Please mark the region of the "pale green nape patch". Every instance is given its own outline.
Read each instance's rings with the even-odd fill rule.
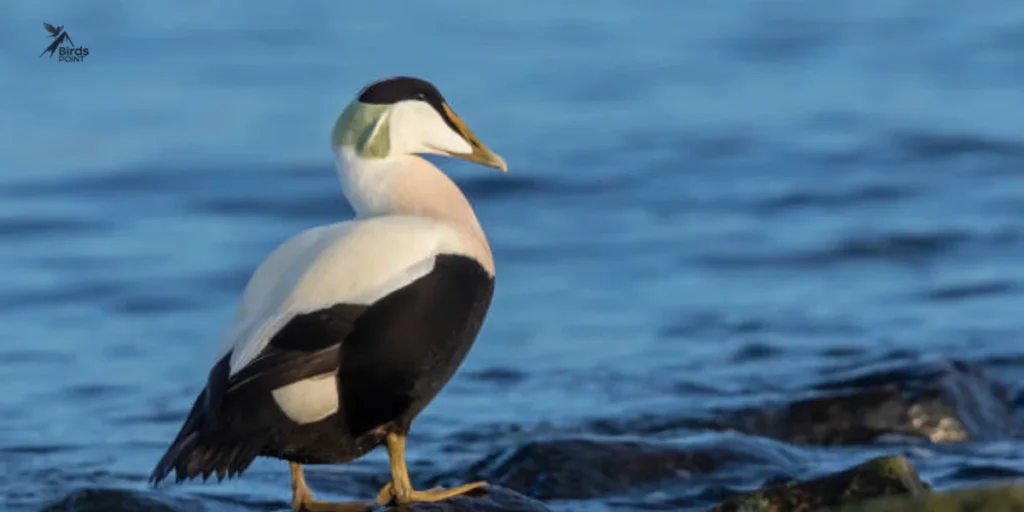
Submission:
[[[332,131],[331,144],[333,148],[344,147],[352,148],[358,156],[369,158],[382,158],[388,156],[390,150],[389,129],[389,119],[387,115],[390,105],[374,105],[353,101],[342,113],[338,118]]]

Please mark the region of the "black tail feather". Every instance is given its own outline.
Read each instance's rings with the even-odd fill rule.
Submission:
[[[206,419],[204,410],[205,390],[197,399],[177,436],[155,467],[148,481],[155,487],[173,471],[175,475],[175,482],[179,483],[200,476],[204,482],[215,473],[218,481],[241,475],[258,455],[260,450],[261,443],[241,443],[233,442],[226,436],[219,436],[204,429]]]

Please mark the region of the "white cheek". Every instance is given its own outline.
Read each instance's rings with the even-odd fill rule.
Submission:
[[[426,103],[418,101],[404,101],[393,105],[390,120],[390,139],[392,153],[427,153],[434,154],[457,153],[472,153],[472,148],[464,138],[447,125],[439,113]]]
[[[436,151],[451,153],[457,153],[464,154],[472,152],[472,148],[464,138],[445,123],[441,116],[431,109],[432,115],[429,119],[432,124],[429,130],[423,134],[423,138],[425,146]]]

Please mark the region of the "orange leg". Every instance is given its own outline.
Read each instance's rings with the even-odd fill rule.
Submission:
[[[434,489],[426,491],[413,490],[409,477],[405,459],[405,444],[406,438],[404,434],[389,433],[386,438],[386,445],[389,455],[392,480],[384,486],[378,495],[376,502],[380,505],[385,505],[393,501],[400,506],[418,502],[434,502],[465,494],[473,490],[485,488],[488,484],[483,481],[469,483],[450,489]]]
[[[366,502],[330,502],[315,500],[306,483],[301,465],[293,462],[290,464],[292,486],[293,490],[292,507],[294,512],[366,512],[373,509],[373,504]]]

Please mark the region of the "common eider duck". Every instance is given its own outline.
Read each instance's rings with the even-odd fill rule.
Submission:
[[[467,198],[450,178],[420,154],[457,157],[507,172],[506,162],[482,143],[468,128],[433,84],[414,77],[395,77],[374,82],[362,89],[336,120],[330,142],[344,195],[356,214],[352,220],[311,228],[282,243],[259,265],[246,286],[234,321],[224,338],[206,382],[178,434],[150,475],[154,486],[174,472],[176,482],[214,475],[220,480],[241,475],[258,455],[290,462],[293,509],[315,511],[363,510],[375,503],[315,501],[305,481],[302,464],[345,464],[384,444],[390,459],[390,479],[375,500],[379,505],[441,500],[487,486],[478,481],[450,489],[414,490],[405,463],[406,437],[412,422],[448,382],[469,351],[485,319],[493,293],[495,271],[491,248]]]

